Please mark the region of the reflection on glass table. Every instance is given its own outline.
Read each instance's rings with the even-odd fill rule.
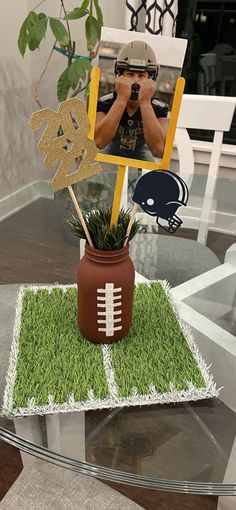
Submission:
[[[226,275],[218,281],[211,283],[207,288],[205,280],[205,287],[201,290],[199,290],[185,299],[186,304],[187,304],[229,333],[236,336],[236,273]]]

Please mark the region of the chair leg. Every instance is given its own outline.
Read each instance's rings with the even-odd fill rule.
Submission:
[[[85,412],[76,412],[72,413],[46,415],[47,438],[48,442],[48,449],[55,452],[71,458],[83,461],[85,460]]]
[[[26,417],[21,417],[13,419],[15,428],[16,434],[21,437],[38,445],[43,445],[43,441],[42,432],[38,416],[28,416]],[[24,468],[25,467],[34,463],[35,457],[26,453],[21,451],[21,457]]]

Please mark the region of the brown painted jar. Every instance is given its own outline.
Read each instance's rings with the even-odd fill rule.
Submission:
[[[132,261],[129,256],[129,249],[128,245],[120,250],[112,251],[102,251],[85,245],[85,253],[79,264],[77,273],[78,293],[78,323],[80,331],[87,339],[97,343],[105,343],[107,344],[118,341],[126,335],[131,327],[134,285],[134,267]]]

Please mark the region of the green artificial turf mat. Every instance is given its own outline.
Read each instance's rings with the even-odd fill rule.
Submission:
[[[162,393],[168,392],[170,380],[177,390],[187,390],[187,381],[191,381],[198,388],[203,387],[205,383],[199,367],[194,359],[166,294],[162,286],[155,283],[150,286],[140,285],[136,288],[133,313],[133,328],[123,341],[112,346],[112,360],[115,373],[119,396],[126,397],[132,392],[132,388],[136,387],[139,393],[143,395],[148,393],[151,385],[155,382],[156,389]],[[128,371],[129,377],[123,377]]]
[[[45,414],[52,412],[61,412],[139,404],[176,402],[184,400],[195,400],[218,395],[215,385],[190,333],[184,329],[171,303],[168,291],[160,282],[149,284],[139,284],[135,289],[132,327],[129,333],[122,341],[109,345],[93,344],[82,336],[77,325],[77,286],[62,286],[21,288],[18,299],[12,347],[3,404],[3,413],[9,415]]]
[[[70,289],[65,292],[59,288],[54,288],[50,294],[47,290],[41,290],[36,293],[25,291],[23,303],[17,372],[13,395],[13,399],[16,406],[23,407],[27,405],[28,399],[34,396],[37,405],[42,405],[48,402],[48,395],[53,395],[55,402],[62,403],[66,401],[69,394],[74,394],[75,400],[82,401],[88,399],[88,389],[94,388],[95,398],[101,398],[109,395],[108,387],[104,370],[102,352],[96,345],[84,339],[78,330],[77,321],[77,298],[75,289]]]

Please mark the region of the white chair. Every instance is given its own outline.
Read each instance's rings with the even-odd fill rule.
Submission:
[[[221,263],[211,250],[205,246],[209,228],[215,228],[215,215],[212,211],[212,204],[214,204],[214,196],[219,168],[223,135],[225,131],[229,131],[235,107],[235,98],[230,98],[210,96],[184,95],[181,107],[176,134],[176,146],[179,157],[179,173],[188,185],[190,192],[189,204],[186,208],[182,207],[178,213],[183,221],[183,227],[192,228],[198,230],[197,242],[175,236],[159,235],[158,240],[155,234],[146,236],[143,234],[143,243],[133,240],[130,247],[131,254],[136,266],[136,270],[145,276],[150,278],[166,278],[173,287],[207,271]],[[199,197],[195,197],[191,192],[195,165],[193,147],[193,142],[190,138],[187,129],[214,130],[214,137],[211,146],[211,153],[204,195],[202,200],[199,204]],[[155,219],[141,212],[137,214],[137,218],[144,224],[156,224]]]
[[[235,82],[236,58],[236,49],[232,46],[228,44],[223,43],[215,46],[213,50],[217,57],[215,71],[215,80],[219,87],[219,93],[224,96],[226,96],[229,89],[231,91],[232,87]]]
[[[214,215],[211,220],[211,208],[213,203],[217,179],[219,172],[220,161],[223,138],[224,133],[230,130],[232,120],[236,103],[236,99],[227,97],[190,95],[184,95],[180,111],[176,133],[176,144],[179,157],[179,163],[180,175],[185,179],[190,190],[190,206],[183,210],[183,216],[184,220],[190,217],[191,223],[184,222],[186,226],[190,226],[198,230],[198,234],[197,241],[202,244],[206,244],[207,236],[210,225],[214,223]],[[195,167],[195,157],[193,149],[194,141],[190,139],[187,129],[199,129],[214,132],[213,142],[206,145],[210,148],[210,158],[207,175],[205,190],[203,197],[203,202],[196,215],[191,206],[191,186],[193,179]],[[198,145],[201,150],[201,142]],[[202,147],[204,150],[204,141]]]
[[[217,57],[216,53],[208,52],[209,53],[202,54],[199,61],[201,68],[200,72],[198,74],[198,90],[199,94],[212,94],[216,93],[215,84],[215,69],[216,65]]]

